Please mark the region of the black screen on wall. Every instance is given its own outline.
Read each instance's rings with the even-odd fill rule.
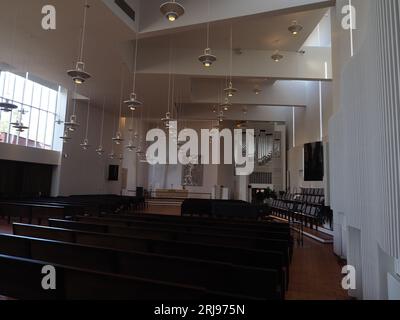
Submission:
[[[323,146],[322,142],[313,143],[305,144],[304,149],[304,181],[323,181],[324,175],[324,165]]]
[[[117,165],[110,165],[109,168],[108,180],[111,181],[118,181],[119,175],[119,166]]]

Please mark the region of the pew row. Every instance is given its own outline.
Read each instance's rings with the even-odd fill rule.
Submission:
[[[54,264],[56,272],[56,290],[44,290],[42,286],[43,275],[42,269],[48,262],[34,260],[4,255],[0,255],[0,294],[16,299],[31,300],[155,300],[159,299],[166,300],[190,300],[209,299],[213,300],[228,299],[250,299],[252,298],[209,292],[203,288],[180,285],[169,283],[106,273]]]
[[[14,223],[13,228],[14,235],[38,238],[66,242],[110,248],[120,250],[140,252],[204,260],[216,261],[228,263],[240,266],[244,266],[267,269],[273,269],[278,271],[279,282],[283,285],[288,282],[287,277],[288,273],[286,268],[287,262],[286,258],[282,252],[269,250],[259,250],[240,248],[232,246],[215,245],[209,244],[137,238],[127,236],[98,233],[39,226]]]
[[[101,272],[137,277],[159,281],[163,281],[204,288],[209,291],[247,296],[251,296],[262,299],[284,299],[282,284],[278,282],[278,271],[266,269],[238,266],[226,263],[183,258],[103,248],[56,241],[9,235],[0,235],[0,254],[9,255],[75,267],[93,270]]]
[[[49,219],[49,225],[52,227],[91,232],[143,238],[148,239],[165,240],[187,242],[200,243],[217,244],[231,246],[248,249],[269,250],[273,250],[281,252],[285,257],[287,263],[289,260],[289,241],[280,239],[286,234],[274,233],[277,238],[263,238],[245,237],[234,235],[222,235],[214,233],[199,233],[185,232],[148,228],[122,227],[103,224],[94,224],[63,220]]]

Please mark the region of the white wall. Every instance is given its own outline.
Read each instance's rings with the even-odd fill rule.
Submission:
[[[103,146],[106,152],[100,158],[95,151],[100,143],[100,133],[102,110],[95,108],[91,108],[90,116],[89,137],[89,142],[92,146],[88,151],[83,151],[80,145],[84,141],[85,132],[87,108],[85,104],[78,104],[77,111],[78,121],[81,125],[73,135],[73,139],[63,147],[63,155],[68,155],[68,157],[62,157],[59,181],[60,181],[59,190],[59,195],[67,196],[73,194],[119,194],[121,191],[121,179],[117,182],[108,182],[108,164],[122,165],[119,160],[110,160],[108,156],[111,152],[112,146],[112,141],[111,139],[114,135],[114,115],[110,114],[106,112],[105,117],[104,137]],[[121,147],[115,146],[115,153],[122,153]]]
[[[55,151],[49,150],[45,150],[36,148],[32,148],[23,146],[13,145],[4,143],[0,143],[0,159],[4,160],[17,161],[27,162],[34,163],[45,164],[57,166],[60,162],[60,153]]]
[[[334,51],[334,88],[335,96],[333,109],[335,114],[330,123],[329,133],[330,151],[331,201],[334,212],[335,234],[335,250],[342,248],[349,262],[362,267],[357,270],[361,275],[358,285],[361,289],[351,293],[360,299],[386,299],[388,295],[387,276],[393,269],[394,260],[400,257],[399,187],[400,183],[399,166],[399,98],[398,93],[400,75],[399,68],[399,36],[398,23],[400,19],[399,0],[353,0],[357,15],[357,30],[353,30],[354,48],[354,57],[350,53],[350,31],[341,29],[342,13],[342,6],[347,5],[348,1],[338,0],[336,9],[333,13],[334,33],[333,41]],[[354,239],[354,230],[359,230],[359,241]],[[337,236],[342,229],[347,236]]]
[[[310,81],[304,83],[304,89],[306,97],[306,108],[294,108],[294,137],[293,134],[293,110],[288,116],[287,120],[288,126],[288,169],[290,176],[291,189],[297,190],[302,187],[309,188],[322,188],[327,189],[328,179],[329,173],[325,170],[324,175],[324,181],[306,182],[304,179],[303,148],[304,144],[321,141],[321,118],[322,120],[322,140],[324,143],[324,151],[328,149],[328,136],[329,120],[332,115],[332,81]],[[329,159],[325,156],[325,164],[328,164]]]

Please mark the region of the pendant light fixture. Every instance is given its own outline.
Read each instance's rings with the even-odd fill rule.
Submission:
[[[116,133],[115,137],[112,138],[115,144],[120,145],[124,140],[121,131],[121,127],[120,122],[122,115],[122,104],[124,84],[124,77],[123,70],[121,67],[121,85],[120,104],[119,114],[118,123],[118,130]]]
[[[280,41],[279,39],[275,41],[275,45],[276,49],[273,53],[273,56],[272,54],[271,59],[278,63],[279,62],[285,57],[280,53],[279,47],[280,49]]]
[[[63,136],[59,138],[64,141],[62,142],[65,144],[69,142],[72,138],[69,136],[69,132],[67,128],[64,132]]]
[[[77,96],[76,94],[77,86],[75,83],[74,93],[72,99],[74,100],[73,113],[70,117],[70,118],[69,122],[65,122],[65,127],[67,127],[70,132],[74,132],[80,125],[77,121],[76,111],[77,101]]]
[[[210,22],[208,22],[207,25],[207,39],[206,48],[203,55],[199,56],[199,60],[203,65],[203,66],[207,68],[211,67],[213,63],[217,61],[217,57],[211,53],[211,49],[209,45],[210,31]],[[210,0],[208,0],[208,17],[210,20]]]
[[[6,102],[0,102],[0,111],[7,112],[11,112],[19,107],[12,103],[7,102],[10,100],[6,100]]]
[[[166,129],[169,129],[171,120],[172,121],[174,121],[171,114],[171,106],[174,102],[174,94],[175,88],[174,83],[175,77],[172,77],[172,60],[173,56],[172,49],[172,44],[170,40],[170,45],[169,64],[169,68],[168,89],[168,99],[167,103],[168,109],[164,118],[160,119],[164,124]]]
[[[185,13],[185,10],[183,6],[174,0],[168,2],[164,3],[160,6],[160,10],[164,17],[165,16],[168,20],[168,21],[173,22],[176,20]]]
[[[253,90],[256,95],[258,95],[263,91],[258,87],[260,86],[256,86],[254,90]]]
[[[219,122],[223,122],[225,118],[224,114],[225,113],[221,110],[218,116],[218,120]]]
[[[110,154],[109,155],[109,159],[114,160],[116,158],[116,154],[114,150],[114,145],[112,145],[112,150]]]
[[[133,78],[133,89],[129,99],[123,102],[133,111],[135,111],[137,107],[139,107],[143,105],[143,103],[137,99],[137,95],[135,91],[136,89],[136,77],[137,67],[138,47],[138,42],[139,40],[137,35],[135,43],[134,55],[134,59]]]
[[[233,69],[233,27],[231,23],[230,32],[230,69],[229,82],[228,87],[224,89],[224,91],[228,97],[232,97],[236,94],[238,90],[237,89],[233,87],[232,79]]]
[[[133,130],[134,118],[134,111],[132,111],[131,122],[131,126],[129,130],[130,134],[130,139],[128,145],[126,147],[127,150],[131,152],[135,150],[136,148],[136,146],[134,144],[134,138],[133,134],[134,128]]]
[[[22,121],[22,119],[23,115],[27,113],[24,109],[23,106],[24,105],[21,105],[21,109],[18,112],[17,118],[16,122],[12,123],[10,123],[14,129],[16,129],[17,132],[21,133],[30,128],[26,126],[25,126]],[[26,73],[24,80],[23,88],[23,92],[22,101],[24,101],[26,84],[28,73]]]
[[[231,104],[228,97],[226,97],[224,102],[221,105],[221,109],[222,107],[223,111],[229,111],[229,110],[232,106],[232,102]]]
[[[89,73],[85,72],[85,64],[83,61],[84,46],[85,40],[86,25],[87,15],[87,11],[89,7],[88,2],[88,0],[85,0],[84,11],[83,23],[80,50],[80,54],[78,60],[76,64],[76,68],[67,72],[68,75],[73,79],[74,83],[78,85],[82,84],[92,76]]]
[[[280,62],[284,57],[281,53],[280,55],[279,49],[278,51],[277,49],[271,57],[271,59],[272,59],[276,62]]]
[[[303,26],[299,24],[298,23],[296,20],[293,20],[291,25],[288,29],[290,33],[294,36],[296,36],[303,30]]]
[[[105,111],[106,98],[104,97],[103,103],[102,118],[101,124],[100,139],[99,147],[96,149],[96,153],[100,156],[101,156],[104,154],[103,143],[104,127]]]
[[[90,105],[91,101],[89,97],[88,103],[87,114],[86,129],[85,134],[85,138],[82,144],[80,145],[84,151],[87,151],[90,147],[88,136],[89,129],[90,111]]]
[[[145,154],[142,147],[143,143],[142,135],[143,129],[143,109],[141,109],[141,113],[140,128],[139,127],[140,134],[138,138],[139,139],[137,148],[136,149],[136,153],[139,159],[140,160]]]
[[[116,154],[114,148],[114,143],[115,145],[114,138],[112,138],[112,142],[111,153],[108,155],[109,159],[114,160],[116,158]],[[113,125],[113,132],[115,131],[116,125],[116,117],[114,114]]]

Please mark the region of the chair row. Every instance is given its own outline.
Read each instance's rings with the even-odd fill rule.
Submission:
[[[324,205],[325,200],[324,196],[315,196],[298,194],[286,193],[280,197],[280,200],[289,201],[300,202],[310,204],[320,205]]]
[[[289,222],[294,221],[299,221],[305,225],[311,228],[317,228],[321,224],[322,212],[322,207],[308,204],[302,203],[289,202],[281,200],[274,200],[271,206],[271,210],[272,214],[283,218],[288,219]]]

